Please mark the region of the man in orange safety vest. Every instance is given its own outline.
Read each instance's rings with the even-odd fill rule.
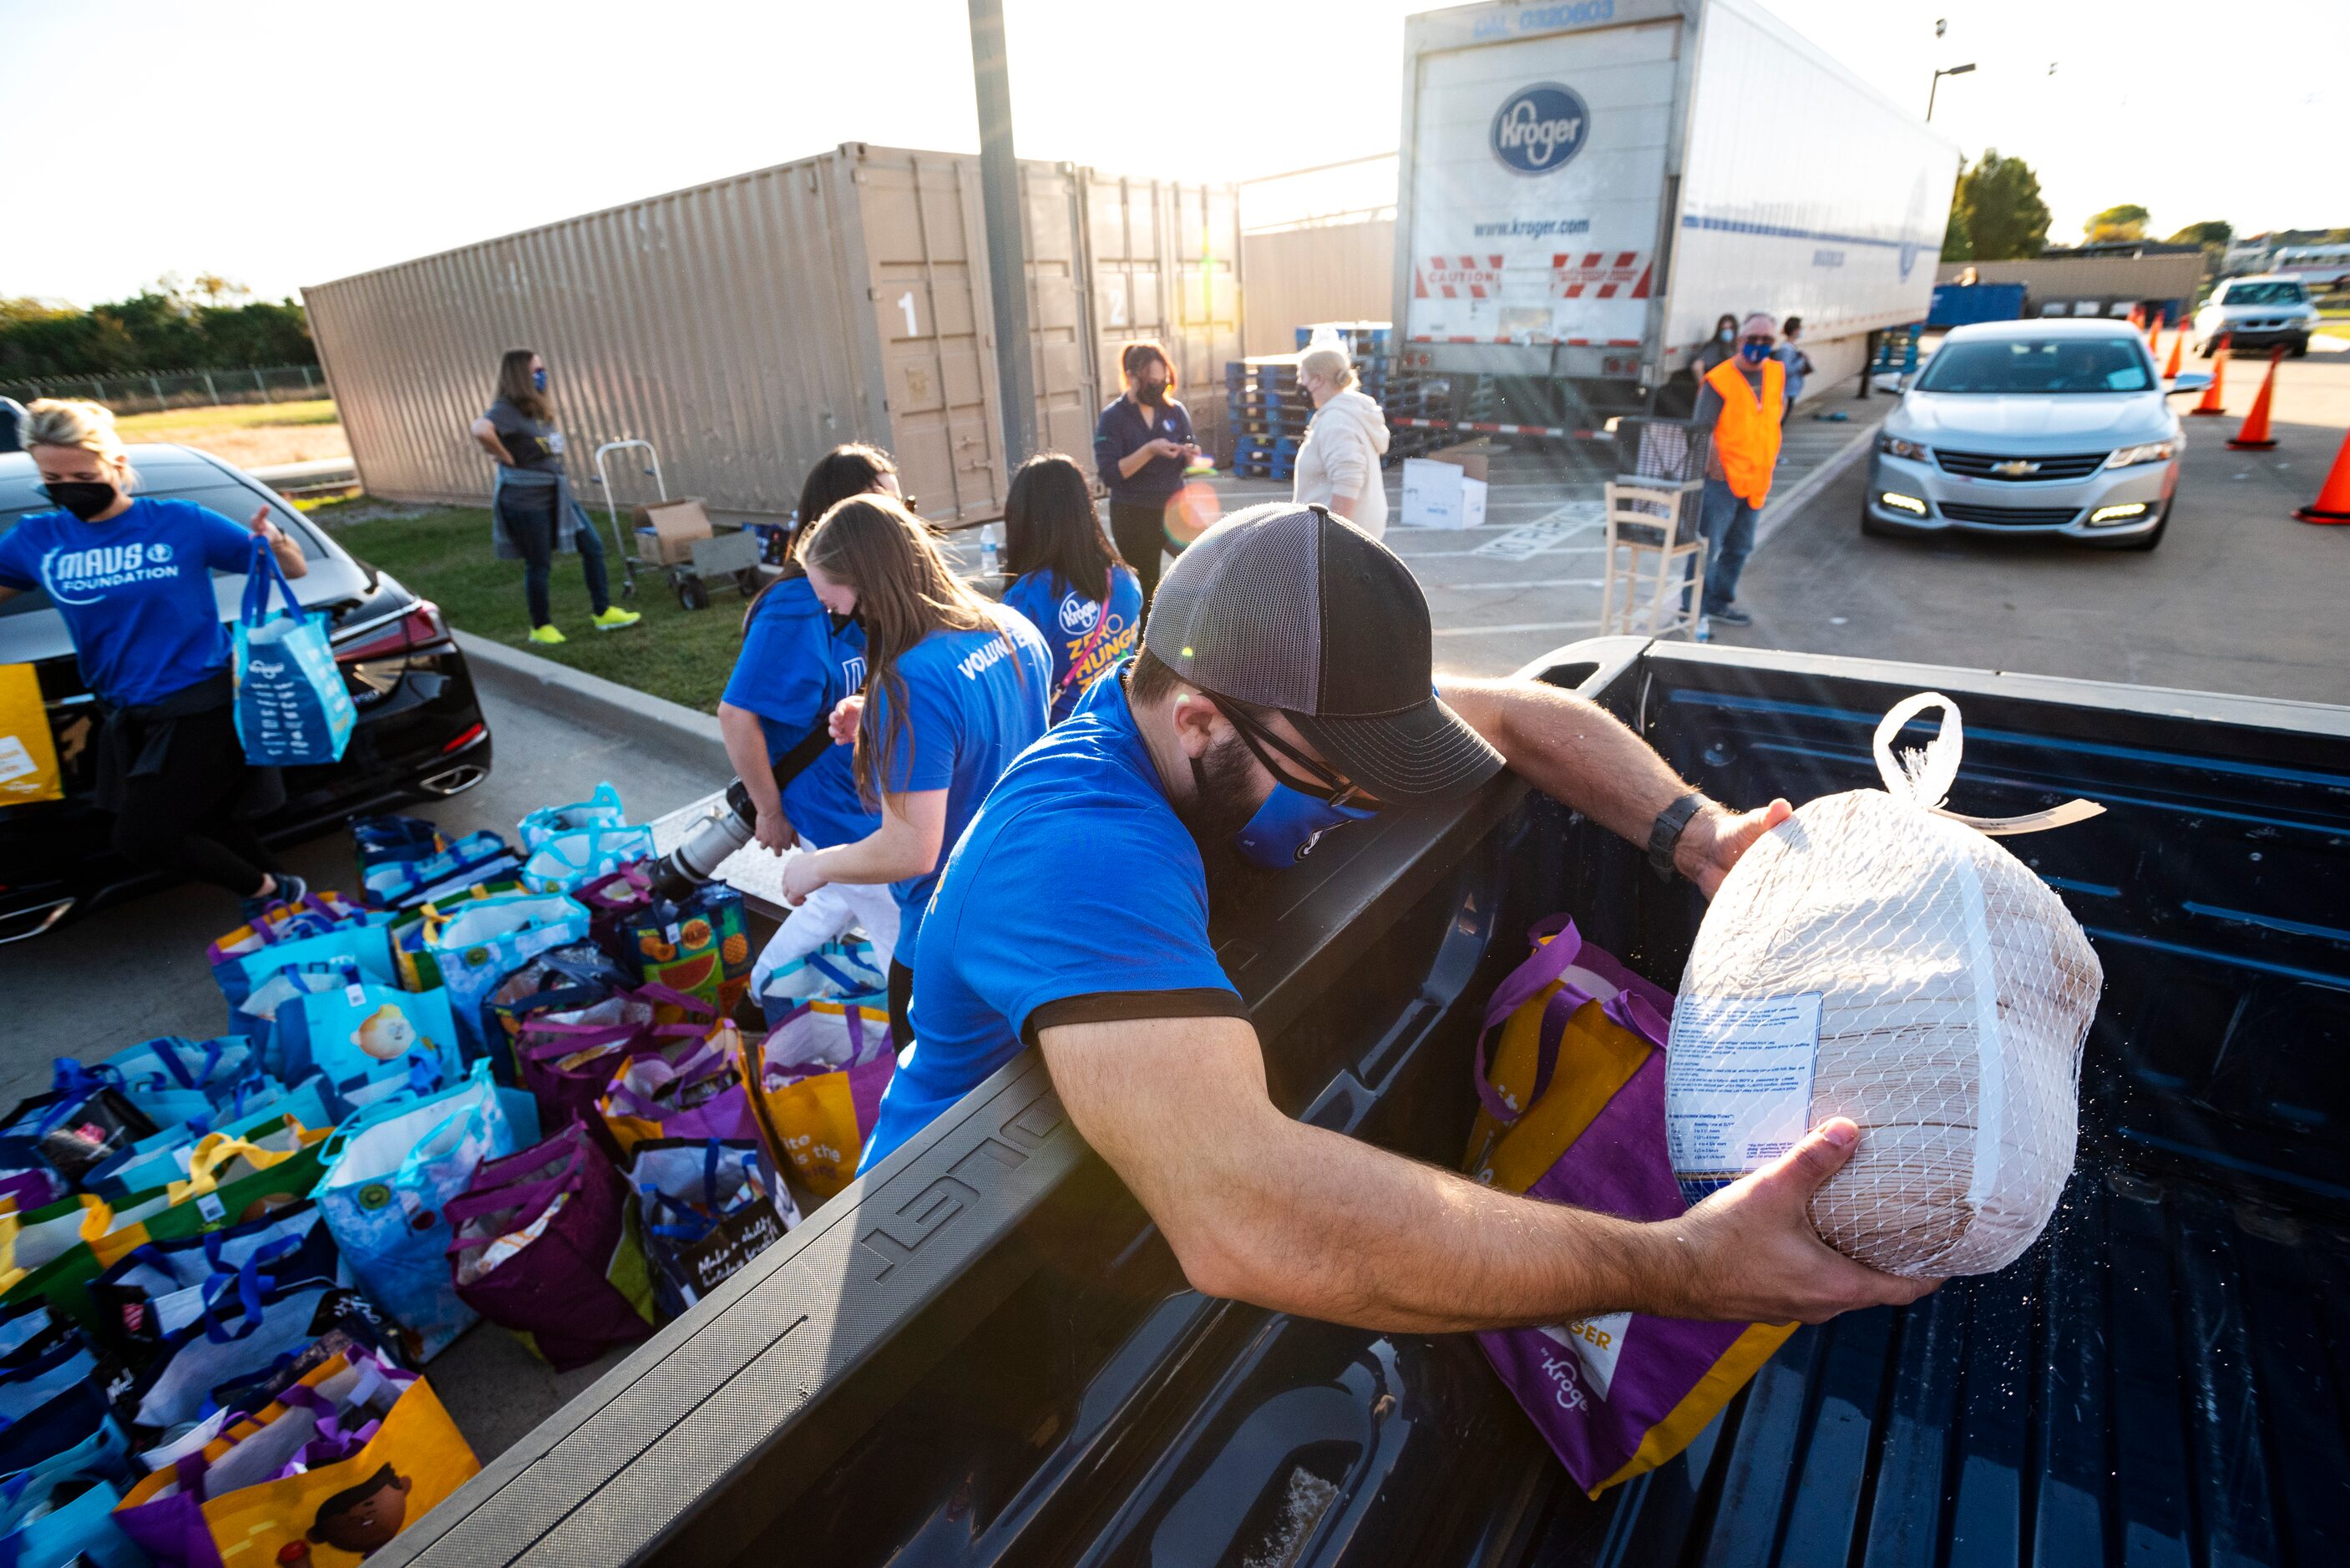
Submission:
[[[1710,620],[1738,628],[1752,624],[1751,615],[1734,602],[1739,576],[1753,546],[1756,519],[1769,493],[1779,451],[1786,397],[1784,363],[1773,356],[1778,327],[1773,317],[1760,312],[1748,316],[1741,327],[1736,353],[1704,375],[1693,415],[1695,424],[1712,431],[1708,476],[1701,500],[1700,525],[1708,545],[1701,611]]]

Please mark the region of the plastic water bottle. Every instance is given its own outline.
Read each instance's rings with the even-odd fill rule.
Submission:
[[[993,579],[1000,575],[1000,547],[998,532],[1002,525],[998,524],[983,524],[981,535],[981,573],[983,577]]]

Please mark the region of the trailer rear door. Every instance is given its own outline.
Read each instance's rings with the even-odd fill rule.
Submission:
[[[1478,45],[1423,55],[1417,62],[1407,334],[1413,341],[1638,348],[1646,322],[1660,233],[1681,24],[1674,19]]]

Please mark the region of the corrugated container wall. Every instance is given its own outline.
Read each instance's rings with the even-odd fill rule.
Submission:
[[[491,467],[465,431],[489,402],[499,352],[526,343],[546,357],[575,483],[595,503],[593,452],[608,440],[648,439],[659,450],[671,493],[702,495],[718,512],[787,514],[809,464],[836,443],[863,439],[889,448],[924,515],[947,524],[998,516],[1008,475],[1002,442],[977,159],[848,143],[835,151],[306,289],[310,322],[366,488],[390,499],[482,502]],[[1086,296],[1085,186],[1101,176],[1033,161],[1022,167],[1040,441],[1084,456],[1101,400],[1094,326],[1100,304]],[[1178,340],[1214,337],[1211,287],[1202,313],[1170,306]],[[1236,239],[1222,256],[1237,344]],[[651,487],[624,461],[623,499],[649,499]]]
[[[1123,389],[1118,356],[1126,343],[1146,337],[1162,341],[1173,360],[1179,397],[1187,405],[1201,444],[1221,461],[1230,453],[1230,432],[1225,430],[1224,368],[1243,356],[1241,242],[1237,188],[1120,177],[1087,168],[1078,173],[1097,350],[1094,363],[1104,403]]]
[[[1295,327],[1317,322],[1387,319],[1392,306],[1395,244],[1392,217],[1347,223],[1308,224],[1244,234],[1242,241],[1247,282],[1246,350],[1251,356],[1294,353]]]

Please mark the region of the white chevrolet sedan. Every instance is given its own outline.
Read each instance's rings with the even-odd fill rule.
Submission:
[[[2039,319],[1981,324],[1954,328],[1905,389],[1877,439],[1861,523],[1863,533],[1883,535],[1960,531],[2061,535],[2114,548],[2149,550],[2158,545],[2175,502],[2183,433],[2143,338],[2124,322]],[[2169,393],[2201,389],[2210,376],[2195,372],[2178,377]]]

